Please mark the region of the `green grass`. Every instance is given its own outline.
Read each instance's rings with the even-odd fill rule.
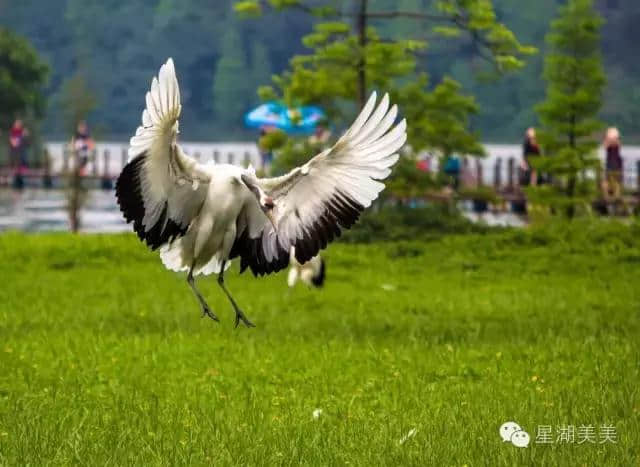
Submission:
[[[222,323],[202,318],[183,277],[164,270],[156,254],[147,251],[132,235],[96,236],[0,234],[0,465],[171,465],[175,464],[310,465],[639,465],[640,453],[640,230],[636,227],[588,223],[529,231],[513,231],[435,238],[420,243],[338,244],[328,249],[328,281],[324,290],[286,289],[284,273],[259,280],[231,268],[226,282],[257,328],[233,330],[233,313],[211,277],[198,281]],[[593,425],[615,425],[618,444],[535,444],[521,450],[499,439],[498,426],[513,419],[535,438],[538,425]],[[414,427],[417,434],[401,445],[398,441]],[[311,416],[316,407],[324,411],[316,421]]]

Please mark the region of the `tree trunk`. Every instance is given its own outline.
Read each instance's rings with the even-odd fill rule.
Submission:
[[[81,169],[82,171],[80,156],[77,151],[71,149],[72,161],[72,167],[70,173],[69,183],[67,197],[67,206],[69,218],[70,229],[73,233],[77,233],[79,231],[81,222],[80,215],[84,195],[83,190]]]
[[[80,229],[80,225],[81,183],[82,183],[81,179],[79,163],[77,158],[72,174],[70,190],[69,208],[70,228],[73,233],[77,233]]]
[[[574,217],[575,213],[575,207],[573,199],[575,194],[576,182],[576,174],[570,174],[567,186],[567,195],[570,201],[570,203],[567,209],[567,216],[570,220]]]
[[[360,0],[360,5],[357,20],[358,43],[359,45],[361,55],[358,65],[358,102],[360,108],[364,107],[366,100],[367,87],[366,74],[366,60],[365,49],[367,42],[366,30],[367,26],[367,8],[368,0]]]

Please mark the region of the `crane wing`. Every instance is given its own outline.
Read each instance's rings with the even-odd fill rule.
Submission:
[[[205,198],[210,178],[201,165],[185,154],[177,143],[178,120],[181,110],[180,93],[173,62],[171,58],[160,68],[158,77],[153,78],[150,91],[146,95],[146,107],[142,115],[142,124],[130,140],[129,161],[122,171],[116,183],[116,197],[127,222],[132,222],[137,235],[154,250],[180,236],[184,235],[193,219],[199,212]]]
[[[386,178],[399,157],[398,152],[406,140],[406,120],[394,125],[398,112],[396,105],[389,108],[389,98],[386,94],[376,107],[376,95],[374,92],[353,124],[333,147],[317,155],[304,165],[281,177],[257,180],[257,185],[274,201],[273,226],[256,205],[247,207],[237,229],[238,236],[231,255],[241,256],[241,270],[249,266],[255,274],[267,273],[284,268],[288,263],[290,246],[295,246],[295,258],[303,264],[314,256],[330,242],[341,234],[341,230],[350,228],[357,220],[361,212],[375,200],[385,185],[379,181]]]

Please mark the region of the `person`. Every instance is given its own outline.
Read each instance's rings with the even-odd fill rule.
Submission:
[[[541,152],[536,139],[536,133],[534,128],[532,126],[526,130],[523,146],[523,159],[521,165],[521,184],[536,186],[538,183],[538,175],[536,169],[531,166],[531,159],[540,156]]]
[[[93,150],[95,145],[90,135],[89,127],[86,122],[83,120],[78,122],[76,129],[71,141],[71,147],[78,158],[78,169],[84,169],[89,159],[89,152]]]
[[[427,173],[430,171],[430,162],[428,158],[426,157],[422,157],[416,161],[416,169],[422,172]]]
[[[606,133],[603,144],[606,152],[605,169],[605,179],[603,182],[603,194],[605,198],[611,196],[615,198],[620,197],[622,184],[622,179],[623,163],[621,155],[620,133],[616,127],[609,127]]]
[[[331,132],[323,121],[317,124],[313,134],[309,138],[309,143],[313,145],[320,144],[326,144],[329,140],[331,136]]]
[[[20,170],[27,167],[26,151],[28,142],[27,138],[29,133],[22,120],[20,119],[16,119],[13,124],[9,132],[9,145],[11,165],[16,169]]]
[[[444,168],[443,169],[444,173],[450,177],[453,190],[458,190],[460,182],[460,159],[456,155],[452,155],[445,158]]]

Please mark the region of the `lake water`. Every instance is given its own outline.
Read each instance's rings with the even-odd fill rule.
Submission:
[[[19,191],[6,189],[0,191],[0,231],[11,229],[26,231],[63,231],[69,229],[69,220],[66,208],[67,204],[66,192],[62,190],[27,189]],[[118,232],[131,230],[131,226],[127,225],[124,220],[117,204],[114,191],[96,190],[90,190],[86,201],[81,213],[81,231],[86,232]]]
[[[18,230],[31,232],[44,231],[64,231],[69,229],[69,221],[66,208],[67,204],[66,191],[60,190],[26,189],[21,191],[6,189],[0,189],[0,231],[7,230]],[[116,201],[114,190],[90,190],[81,213],[81,232],[113,232],[132,231],[131,225],[125,223]],[[469,203],[462,203],[461,207],[466,217],[475,222],[483,222],[489,225],[522,226],[526,224],[525,218],[511,213],[495,213],[489,212],[478,214],[469,210]]]

